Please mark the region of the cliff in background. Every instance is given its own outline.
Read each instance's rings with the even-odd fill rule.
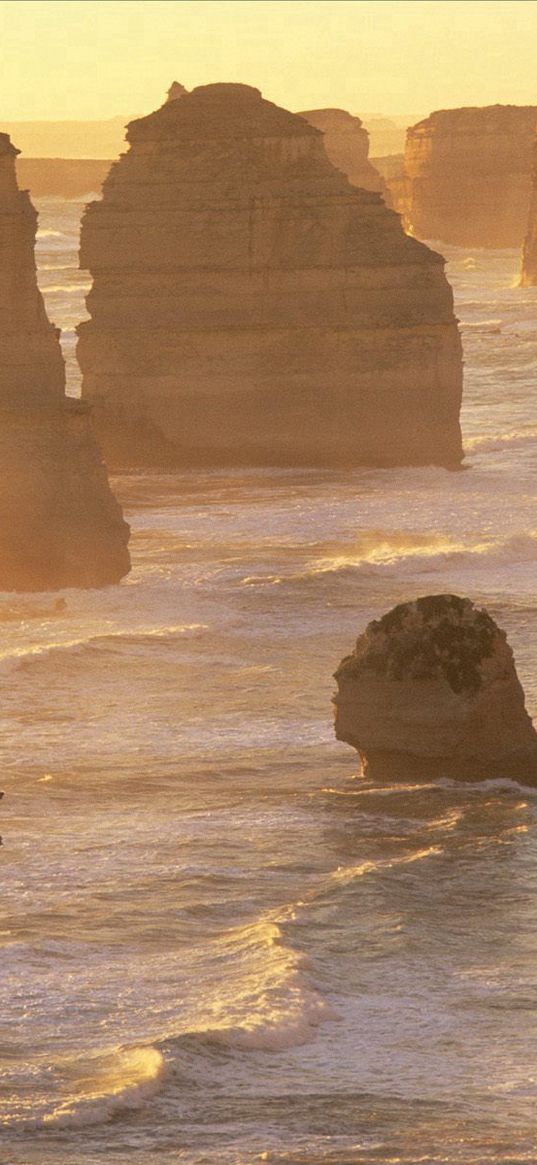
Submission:
[[[68,199],[83,198],[99,192],[110,167],[110,161],[106,159],[24,158],[18,158],[17,163],[17,175],[19,188],[28,189],[33,197],[58,197]]]
[[[91,319],[79,326],[78,354],[83,374],[83,397],[95,405],[97,423],[109,463],[116,465],[459,464],[462,455],[459,419],[462,379],[461,347],[442,257],[405,235],[396,214],[386,208],[379,194],[357,189],[327,159],[321,133],[303,119],[264,100],[256,88],[221,84],[201,87],[128,126],[129,149],[112,168],[103,186],[103,198],[87,207],[82,226],[80,263],[94,275],[87,303]]]
[[[340,109],[320,109],[318,110],[300,111],[299,115],[323,133],[325,150],[330,161],[347,176],[352,185],[382,194],[385,202],[390,205],[389,194],[382,176],[369,160],[369,136],[360,118]]]
[[[7,134],[0,134],[0,457],[2,468],[0,480],[0,590],[49,590],[69,586],[98,586],[117,581],[129,570],[128,529],[109,487],[97,442],[91,427],[87,404],[66,399],[64,364],[56,328],[48,321],[36,280],[34,250],[37,216],[27,193],[18,190],[15,172],[16,152]]]
[[[526,228],[530,191],[531,164],[537,108],[532,106],[498,105],[480,108],[468,108],[438,111],[408,130],[405,154],[406,189],[395,203],[403,213],[406,227],[419,238],[439,240],[457,245],[502,248],[521,246]]]

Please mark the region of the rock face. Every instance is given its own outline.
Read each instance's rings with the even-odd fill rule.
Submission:
[[[107,461],[114,465],[459,464],[462,452],[458,417],[462,383],[460,342],[442,258],[406,235],[378,194],[356,189],[327,160],[321,133],[303,119],[264,100],[258,90],[242,85],[220,84],[201,87],[128,126],[129,151],[113,166],[103,188],[103,199],[88,206],[81,232],[81,266],[90,270],[94,281],[86,303],[92,319],[79,325],[78,354],[83,374],[83,397],[93,403]]]
[[[533,151],[532,182],[532,188],[526,234],[524,243],[522,260],[521,281],[521,287],[530,287],[537,286],[537,137],[534,142]]]
[[[371,622],[357,641],[353,654],[343,660],[336,673],[338,692],[336,698],[336,738],[352,745],[361,755],[362,771],[376,780],[426,780],[437,777],[471,780],[506,777],[537,785],[537,736],[524,704],[524,695],[506,637],[486,611],[477,609],[470,600],[451,595],[428,596],[396,607],[378,621]]]
[[[375,157],[375,166],[380,173],[388,191],[388,202],[402,218],[404,224],[408,228],[409,216],[409,181],[404,168],[404,154]]]
[[[167,102],[175,101],[182,98],[187,92],[185,87],[177,81],[173,81],[167,92]]]
[[[300,112],[300,116],[323,133],[326,153],[331,163],[345,174],[353,186],[381,193],[387,205],[391,205],[388,190],[382,176],[369,160],[369,135],[360,118],[340,109],[321,109]]]
[[[397,207],[404,212],[406,225],[418,238],[435,239],[458,245],[494,248],[521,247],[525,233],[530,195],[530,176],[537,107],[497,106],[437,111],[408,130],[405,155],[405,166],[407,186],[405,204]]]
[[[27,193],[18,191],[15,173],[16,151],[4,133],[0,137],[0,451],[2,470],[0,481],[0,590],[50,590],[68,586],[98,586],[117,581],[129,570],[128,528],[108,485],[107,475],[91,426],[88,405],[65,397],[64,366],[57,330],[48,321],[36,280],[34,249],[37,216]]]

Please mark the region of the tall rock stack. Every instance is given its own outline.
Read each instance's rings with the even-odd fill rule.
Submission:
[[[80,325],[78,353],[83,373],[83,397],[94,404],[107,459],[114,465],[322,465],[459,464],[462,455],[459,422],[462,376],[460,342],[442,258],[403,233],[398,217],[385,206],[379,194],[354,188],[326,157],[321,133],[303,119],[263,99],[258,89],[236,84],[216,84],[196,89],[128,127],[129,150],[111,169],[100,200],[87,207],[81,233],[81,266],[90,270],[94,281],[86,303],[92,319]]]
[[[537,138],[534,134],[532,176],[532,189],[529,208],[529,214],[522,258],[521,287],[530,287],[537,286]]]
[[[418,238],[435,239],[456,245],[495,248],[521,247],[525,234],[530,196],[532,153],[537,107],[497,106],[437,111],[408,130],[405,157],[407,188],[403,207],[406,225]]]
[[[34,249],[37,216],[27,192],[18,190],[15,172],[16,151],[7,134],[0,134],[0,457],[0,590],[46,590],[69,586],[98,586],[117,581],[129,570],[128,528],[108,485],[106,472],[91,425],[87,403],[66,399],[64,366],[58,332],[48,320],[36,280]]]
[[[360,118],[340,109],[328,109],[303,111],[299,115],[324,134],[324,145],[329,161],[346,175],[353,186],[380,193],[387,205],[391,205],[388,189],[382,176],[369,159],[369,135]]]

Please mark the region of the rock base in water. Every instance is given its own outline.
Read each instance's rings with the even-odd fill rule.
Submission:
[[[131,569],[128,548],[129,528],[109,487],[106,470],[92,426],[90,410],[83,402],[67,398],[53,407],[7,408],[0,405],[0,454],[2,469],[0,484],[0,591],[50,591],[69,587],[92,588],[118,583]]]
[[[37,284],[34,251],[37,216],[26,191],[18,190],[15,169],[16,152],[7,135],[0,134],[0,445],[0,591],[28,591],[51,590],[70,586],[95,587],[118,582],[131,568],[127,546],[129,530],[110,488],[87,405],[65,396],[65,369],[57,329],[49,322]]]
[[[512,653],[505,636],[488,613],[475,607],[471,601],[452,595],[427,596],[399,606],[370,624],[359,638],[353,653],[344,659],[335,674],[337,685],[335,736],[360,752],[363,773],[375,780],[401,781],[445,778],[475,781],[493,778],[511,778],[527,784],[537,784],[537,735],[525,707],[523,690],[517,676]]]

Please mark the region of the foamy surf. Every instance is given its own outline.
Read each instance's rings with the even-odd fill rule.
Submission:
[[[346,885],[367,875],[380,873],[398,867],[415,863],[434,856],[439,856],[445,851],[441,845],[430,845],[398,857],[360,862],[356,864],[338,868],[332,875],[335,882]]]
[[[36,1112],[22,1109],[12,1115],[3,1115],[2,1124],[7,1129],[62,1129],[98,1125],[109,1121],[121,1112],[139,1108],[157,1093],[166,1074],[166,1064],[160,1051],[153,1046],[123,1049],[63,1066],[63,1070],[72,1081],[70,1094],[50,1109],[38,1104]]]
[[[141,627],[137,629],[120,629],[103,632],[95,632],[80,636],[8,649],[0,654],[0,667],[9,665],[22,666],[47,656],[75,653],[82,650],[102,649],[119,643],[132,644],[171,639],[178,637],[196,637],[208,630],[208,624],[190,623],[151,627]]]
[[[311,969],[307,958],[286,943],[284,932],[285,921],[290,921],[295,907],[287,907],[274,912],[252,924],[231,931],[218,943],[223,955],[229,960],[230,954],[241,971],[212,1003],[197,1033],[202,1039],[236,1048],[275,1051],[301,1045],[311,1039],[319,1025],[336,1017],[335,1010],[313,984],[308,973]]]
[[[470,468],[456,475],[440,469],[274,470],[120,474],[114,483],[133,527],[134,573],[118,591],[67,594],[69,614],[51,626],[2,627],[3,649],[43,645],[46,653],[12,669],[3,700],[4,781],[2,905],[7,918],[3,938],[5,1056],[14,1115],[31,1119],[3,1131],[5,1165],[79,1165],[82,1161],[229,1165],[267,1159],[311,1165],[364,1161],[441,1157],[448,1164],[535,1158],[535,1106],[522,1094],[533,1059],[537,953],[532,839],[536,792],[510,781],[371,787],[345,778],[356,766],[349,751],[333,742],[329,705],[332,668],[365,623],[410,594],[459,589],[501,606],[535,706],[535,456],[536,295],[510,291],[518,256],[455,253],[452,268],[459,316],[468,323],[463,419]],[[76,271],[78,210],[41,203],[41,225],[64,233],[38,240],[50,316],[62,329],[71,393],[80,383],[72,352],[88,274]],[[500,986],[491,1003],[475,996],[475,977],[492,963]],[[91,1056],[100,1032],[118,1051],[114,1063]],[[83,635],[85,642],[46,654],[48,646]],[[150,1048],[163,1058],[164,1073],[144,1060]],[[144,1063],[122,1062],[126,1049],[140,1049]],[[203,624],[208,631],[175,631],[178,625]],[[27,602],[45,608],[54,599],[33,596]]]

